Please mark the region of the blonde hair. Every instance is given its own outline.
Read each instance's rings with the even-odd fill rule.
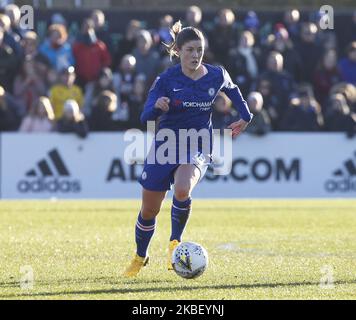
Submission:
[[[81,113],[79,105],[76,100],[72,99],[69,99],[65,101],[64,106],[64,112],[69,111],[72,113],[74,121],[77,122],[84,120],[84,115]]]
[[[340,93],[344,95],[348,102],[355,103],[356,101],[356,86],[352,85],[354,84],[343,82],[339,83],[338,83],[333,86],[330,91],[330,95],[337,93]]]
[[[347,103],[346,99],[344,95],[340,93],[335,93],[330,96],[330,102],[337,101],[339,102],[339,106],[337,108],[340,112],[341,110],[343,114],[348,114],[350,113],[350,109]]]
[[[47,114],[47,118],[51,121],[53,121],[55,118],[53,107],[49,98],[45,96],[42,96],[40,97],[34,101],[29,112],[29,115],[32,117],[37,116],[38,112],[39,105],[41,104],[43,105],[45,109]]]
[[[221,9],[219,13],[219,16],[224,15],[226,15],[226,19],[228,24],[229,25],[233,24],[235,20],[235,16],[234,12],[230,9],[226,8],[222,9]]]
[[[19,21],[21,17],[21,12],[19,7],[15,4],[9,4],[5,6],[5,12],[8,17],[10,13],[12,13],[14,18],[15,23],[16,22],[20,22]]]
[[[0,21],[2,22],[4,31],[7,32],[11,27],[11,22],[10,18],[6,14],[0,13]]]
[[[248,30],[242,32],[242,36],[245,36],[247,39],[247,41],[251,47],[254,46],[255,42],[255,38],[252,32]]]
[[[96,102],[101,108],[103,106],[107,108],[107,112],[108,111],[111,113],[115,112],[117,109],[117,95],[113,92],[109,90],[105,90],[101,92],[101,94],[97,97]]]
[[[263,106],[263,97],[261,93],[256,91],[253,91],[249,93],[248,98],[247,97],[248,102],[252,99],[254,99],[256,102],[256,108],[257,110],[261,110]]]
[[[54,32],[58,32],[60,34],[61,42],[63,43],[68,39],[68,35],[67,30],[65,26],[60,24],[53,24],[49,26],[48,30],[48,34],[50,35]]]

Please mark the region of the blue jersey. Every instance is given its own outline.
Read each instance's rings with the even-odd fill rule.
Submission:
[[[171,189],[174,182],[174,174],[179,165],[185,163],[192,163],[200,170],[200,180],[204,175],[211,160],[212,144],[212,127],[211,118],[213,103],[219,91],[224,92],[232,101],[234,106],[238,111],[242,119],[248,122],[253,118],[249,110],[247,104],[244,100],[237,85],[233,83],[227,71],[221,67],[204,64],[208,71],[204,76],[197,80],[193,80],[183,74],[180,63],[163,72],[156,80],[150,90],[141,118],[142,123],[151,120],[155,120],[160,117],[159,129],[170,129],[177,133],[179,129],[193,129],[207,132],[208,138],[208,143],[199,140],[197,145],[190,150],[190,146],[194,144],[191,140],[183,141],[184,146],[180,144],[177,139],[173,141],[176,152],[173,156],[173,163],[160,163],[156,161],[152,163],[146,158],[142,174],[139,181],[145,189],[155,191],[163,191]],[[165,112],[153,107],[159,97],[166,97],[170,98],[169,111]],[[158,141],[154,139],[153,144],[149,153],[157,160],[157,152],[162,145],[167,143],[162,140]],[[186,152],[181,152],[183,147]]]
[[[246,102],[243,98],[237,85],[233,83],[228,73],[223,67],[204,64],[208,72],[198,80],[194,80],[186,76],[182,71],[181,64],[178,64],[166,70],[166,71],[157,77],[150,90],[140,120],[144,123],[149,120],[155,120],[160,117],[159,129],[167,128],[175,131],[181,129],[189,129],[193,128],[197,130],[205,128],[211,130],[212,126],[211,119],[212,110],[214,101],[219,91],[224,92],[232,102],[243,120],[250,122],[252,117]],[[168,113],[158,109],[153,107],[159,97],[168,97],[170,100]]]

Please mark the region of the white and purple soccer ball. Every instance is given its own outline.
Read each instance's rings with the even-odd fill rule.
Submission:
[[[203,274],[206,269],[208,265],[208,255],[206,250],[200,245],[196,243],[192,242],[181,242],[175,249],[172,254],[172,262],[173,268],[178,275],[182,277],[187,279],[191,279],[196,278]]]

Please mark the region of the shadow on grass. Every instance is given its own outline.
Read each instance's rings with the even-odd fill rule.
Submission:
[[[59,285],[63,285],[67,284],[72,285],[97,284],[104,285],[122,285],[139,284],[142,282],[138,279],[134,279],[130,280],[120,281],[120,278],[112,276],[114,277],[101,277],[93,279],[84,279],[86,278],[79,279],[59,279],[51,281],[37,280],[35,281],[35,285],[48,286]],[[0,288],[9,288],[20,289],[20,281],[10,281],[8,282],[0,282]],[[166,283],[173,282],[173,280],[145,280],[145,284],[149,284]],[[0,297],[4,297],[1,295],[0,293]]]
[[[226,289],[247,289],[270,288],[288,287],[309,286],[319,286],[321,282],[296,282],[292,283],[267,283],[247,284],[225,285],[203,285],[189,286],[189,285],[170,287],[159,287],[137,288],[117,288],[94,290],[80,290],[70,291],[48,292],[13,294],[0,295],[0,298],[18,298],[25,297],[29,298],[34,297],[42,297],[80,295],[89,295],[112,294],[121,294],[136,293],[153,292],[186,291],[208,289],[213,289],[217,290]],[[347,281],[335,281],[333,285],[352,284],[356,284],[356,280],[351,280]],[[136,282],[125,282],[121,284],[128,284],[141,283],[136,280]],[[161,281],[150,281],[152,283]],[[145,280],[145,284],[150,282]],[[166,280],[161,282],[167,282]]]

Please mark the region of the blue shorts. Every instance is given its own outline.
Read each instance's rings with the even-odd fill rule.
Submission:
[[[148,164],[146,159],[144,166],[143,171],[138,181],[142,186],[144,188],[151,191],[164,191],[171,190],[174,183],[174,174],[176,170],[181,164],[177,163],[178,164]],[[197,155],[191,159],[190,163],[196,166],[200,171],[200,176],[199,181],[203,178],[209,165],[210,161],[206,161],[204,157],[200,159],[201,155]]]

